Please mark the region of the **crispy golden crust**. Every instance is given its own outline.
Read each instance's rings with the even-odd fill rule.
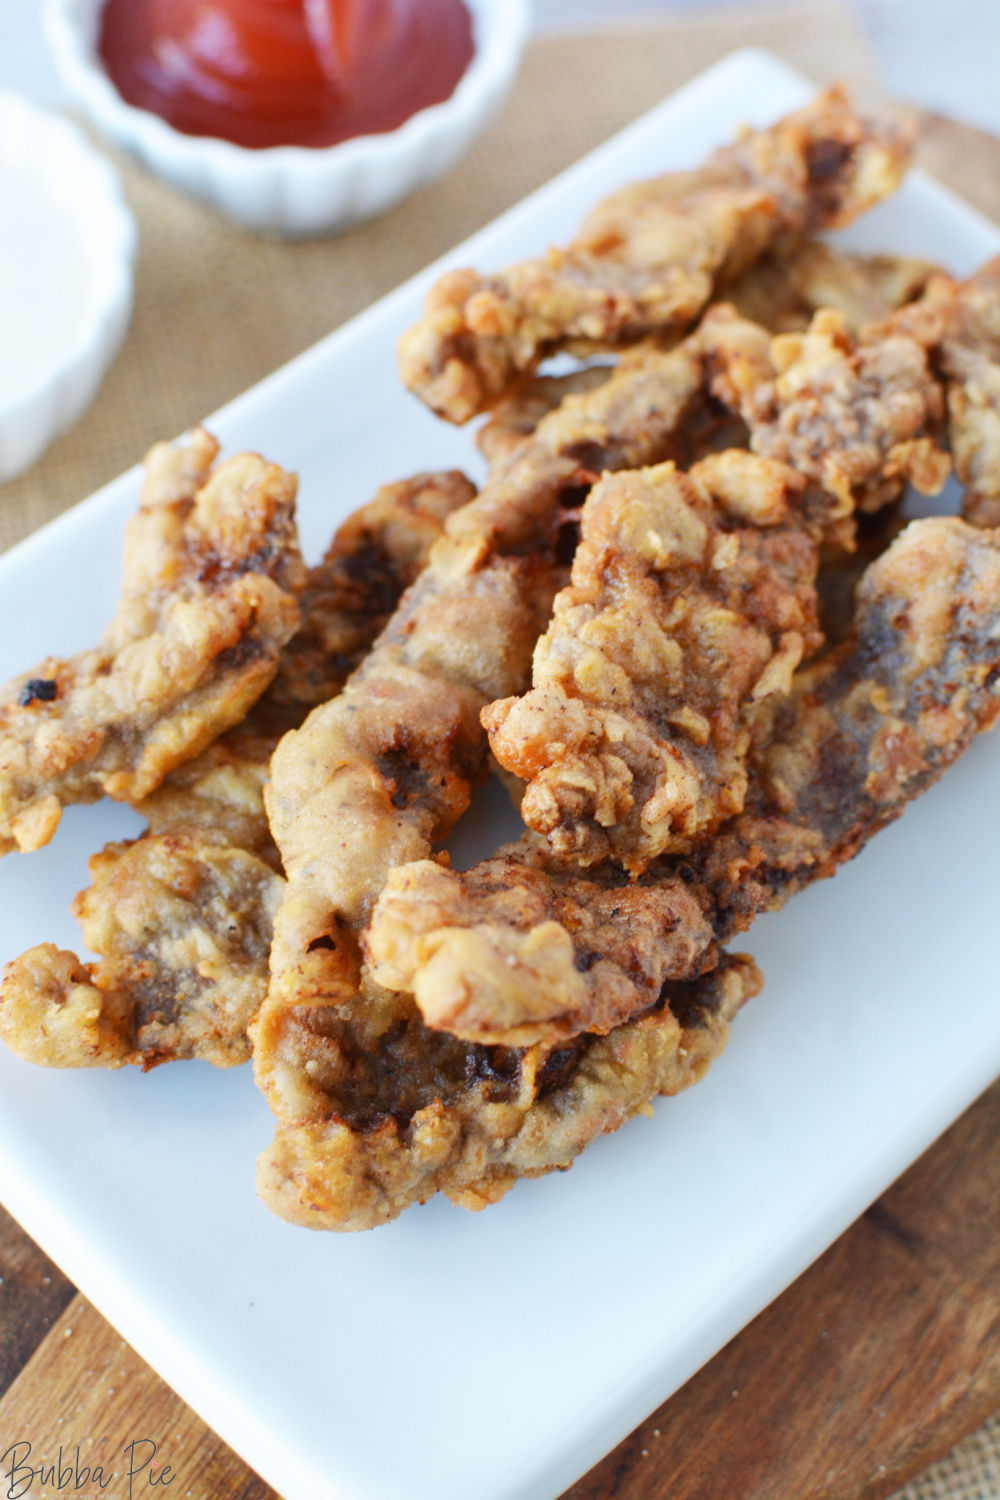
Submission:
[[[66,803],[93,801],[103,794],[130,801],[149,794],[174,767],[192,758],[241,718],[273,679],[280,651],[299,624],[297,597],[304,576],[294,525],[295,478],[252,454],[239,455],[210,471],[217,445],[198,430],[179,448],[153,448],[139,513],[130,524],[126,543],[125,578],[120,608],[100,647],[64,661],[48,659],[7,685],[0,697],[0,853],[39,848],[51,839]]]
[[[762,330],[738,318],[733,309],[721,304],[708,312],[699,334],[713,352],[712,393],[741,413],[750,430],[752,451],[792,466],[826,496],[822,533],[827,540],[851,542],[854,510],[873,511],[899,498],[908,480],[924,493],[938,494],[950,471],[950,458],[936,443],[945,416],[942,393],[920,341],[900,328],[872,329],[855,340],[839,314],[826,310],[818,312],[805,333],[774,336],[764,349]]]
[[[775,333],[805,331],[816,311],[829,308],[841,314],[850,333],[857,334],[863,326],[882,320],[896,309],[918,298],[939,268],[929,262],[909,257],[850,254],[822,242],[809,242],[786,257],[765,256],[725,292],[726,298],[742,315]]]
[[[414,582],[441,532],[446,516],[475,497],[475,486],[459,471],[424,473],[381,488],[373,500],[353,513],[338,530],[321,563],[310,570],[301,596],[302,626],[282,653],[276,678],[255,715],[257,722],[278,721],[277,728],[298,727],[309,710],[335,696],[366,654],[396,608],[402,592]]]
[[[431,860],[420,861],[392,872],[378,903],[367,946],[374,979],[392,989],[413,992],[426,1024],[469,1041],[518,1047],[573,1037],[583,1030],[603,1034],[655,1003],[666,978],[689,979],[699,976],[714,935],[697,903],[679,881],[654,893],[623,883],[617,871],[600,872],[594,880],[530,863],[531,844],[511,846],[461,878]]]
[[[618,469],[660,458],[668,451],[704,381],[701,347],[692,341],[667,354],[646,350],[623,358],[613,375],[596,389],[569,396],[495,471],[478,499],[452,515],[427,567],[340,698],[312,713],[301,730],[285,738],[274,759],[267,807],[289,879],[272,949],[272,984],[254,1045],[257,1075],[280,1119],[293,1088],[277,1063],[285,1024],[302,1004],[330,1009],[364,1004],[359,949],[361,933],[391,868],[426,855],[466,806],[472,785],[486,773],[488,744],[478,716],[487,702],[527,687],[531,653],[562,575],[561,548],[575,545],[578,511],[598,469]],[[314,1057],[295,1049],[301,1086]]]
[[[600,923],[592,923],[580,950],[573,947],[584,922],[580,908],[603,912],[614,867],[598,867],[591,880],[573,879],[573,912],[561,941],[587,971],[607,960],[630,971],[638,1000],[645,997],[642,985],[689,978],[693,962],[712,966],[715,941],[727,941],[809,882],[830,875],[960,755],[976,733],[991,727],[1000,711],[1000,531],[980,532],[961,521],[943,518],[912,523],[868,569],[859,587],[855,635],[824,660],[797,672],[790,695],[767,700],[749,759],[750,779],[744,811],[688,857],[665,857],[651,865],[634,890],[636,904],[606,955]],[[537,1041],[545,1034],[537,1012],[537,977],[516,958],[530,931],[530,912],[558,900],[567,876],[530,837],[467,872],[437,871],[430,890],[426,864],[396,872],[373,917],[368,943],[373,956],[387,951],[391,963],[377,970],[388,984],[404,977],[432,1025],[438,1016],[426,973],[446,951],[448,995],[461,997],[465,1033],[499,1039],[530,1023]],[[634,913],[655,897],[692,897],[714,934],[699,955],[684,945],[682,931],[672,929],[678,972],[650,966],[651,947]],[[562,1042],[574,1025],[589,1030],[603,1013],[586,994],[571,1015],[557,1016],[547,1035]]]
[[[791,245],[823,228],[843,224],[898,187],[910,155],[908,132],[887,123],[863,120],[852,111],[842,90],[832,89],[767,131],[745,133],[735,144],[716,152],[701,169],[627,186],[596,207],[569,248],[484,278],[470,269],[448,272],[429,294],[424,317],[400,342],[400,363],[403,382],[446,419],[460,423],[495,404],[518,378],[558,348],[592,349],[626,345],[655,334],[679,336],[694,322],[720,286],[738,277],[767,250]]]
[[[206,831],[191,829],[171,835],[148,835],[130,844],[110,845],[89,862],[94,883],[73,905],[89,947],[104,956],[92,966],[48,943],[32,949],[5,967],[0,998],[0,1035],[13,1051],[33,1062],[51,1066],[121,1066],[132,1062],[147,1069],[163,1061],[197,1056],[223,1067],[248,1060],[250,1051],[245,1028],[264,998],[273,920],[284,882],[269,866],[249,852],[226,845]]]
[[[222,1066],[245,1062],[251,1054],[246,1028],[266,993],[274,914],[284,884],[278,851],[270,832],[263,797],[279,727],[301,721],[317,691],[340,688],[354,655],[371,644],[410,578],[418,572],[449,511],[475,494],[474,487],[458,473],[443,473],[388,485],[341,526],[324,560],[309,573],[302,593],[304,624],[282,653],[279,676],[245,721],[196,758],[175,769],[154,792],[134,805],[149,820],[150,832],[130,845],[112,845],[90,862],[95,883],[75,901],[88,946],[101,957],[94,966],[44,944],[9,966],[0,996],[0,1033],[13,1049],[33,1061],[61,1066],[136,1063],[144,1067],[192,1055]]]
[[[286,746],[295,751],[273,783],[276,830],[292,879],[279,919],[270,996],[255,1026],[255,1068],[279,1120],[278,1143],[262,1164],[263,1189],[272,1207],[305,1221],[359,1226],[378,1221],[428,1190],[427,1175],[453,1159],[458,1134],[443,1093],[446,1079],[482,1045],[426,1028],[414,1034],[412,1002],[402,993],[394,1004],[364,965],[358,939],[385,880],[390,882],[368,941],[380,974],[418,991],[437,1019],[446,1016],[469,1036],[525,1040],[545,1034],[542,1052],[592,1023],[618,1031],[621,1014],[655,1002],[673,962],[686,977],[718,961],[715,941],[691,909],[683,879],[659,880],[656,895],[635,896],[628,926],[616,926],[580,900],[614,902],[599,878],[589,881],[522,859],[513,882],[506,864],[492,894],[516,915],[482,946],[479,922],[474,935],[420,931],[407,951],[406,922],[419,926],[436,908],[412,897],[403,875],[391,876],[408,843],[425,860],[435,828],[456,812],[454,784],[469,728],[430,705],[426,721],[418,716],[431,686],[438,693],[442,678],[422,682],[410,708],[392,680],[379,680],[394,658],[378,659],[388,642],[423,652],[421,610],[429,599],[460,605],[470,573],[551,545],[561,495],[581,503],[595,470],[627,467],[668,452],[709,378],[732,377],[736,355],[758,381],[774,377],[767,333],[732,319],[667,354],[646,350],[629,357],[597,389],[571,397],[514,447],[477,502],[451,518],[448,541],[390,627],[354,692],[321,714]],[[387,1036],[404,1021],[408,1061],[381,1068],[381,1083],[358,1086],[358,1058],[380,1055],[371,1037]],[[383,1119],[386,1083],[405,1090],[415,1070],[429,1090],[402,1135]],[[417,864],[406,878],[431,880],[443,915],[447,883],[456,881],[458,915],[435,930],[461,927],[474,908],[462,879],[433,864]],[[719,464],[714,484],[730,504],[779,504],[772,488],[727,484],[725,464]],[[498,982],[473,1005],[456,976],[470,952]],[[559,951],[546,952],[530,934],[572,910]],[[610,949],[606,954],[573,946],[582,925]],[[438,630],[429,658],[439,672],[452,671]],[[448,986],[420,980],[425,958],[447,974]],[[832,507],[827,499],[805,518],[819,535]],[[413,718],[412,745],[380,742]],[[601,965],[606,985],[562,982]],[[357,1100],[379,1097],[374,1130]],[[377,760],[389,747],[406,753],[386,770]],[[451,738],[448,757],[433,762],[431,753]],[[508,981],[518,973],[524,981],[512,1002]],[[381,1177],[390,1184],[387,1197],[371,1187]],[[564,987],[562,1011],[552,1001]],[[560,970],[551,984],[546,964]]]
[[[787,690],[795,667],[822,644],[816,621],[817,546],[806,534],[796,507],[805,483],[785,466],[736,449],[701,461],[685,476],[671,464],[607,477],[591,492],[582,512],[582,538],[574,559],[571,586],[557,595],[552,623],[534,651],[533,690],[524,697],[493,703],[482,715],[498,763],[529,783],[520,809],[527,825],[544,835],[554,856],[577,865],[589,865],[610,856],[635,875],[662,853],[686,851],[743,807],[751,714],[765,696]]]
[[[271,821],[291,882],[273,961],[276,993],[287,985],[293,999],[301,982],[323,990],[323,967],[333,963],[332,991],[339,988],[339,968],[312,945],[322,938],[334,944],[337,923],[364,923],[391,867],[425,855],[464,809],[472,786],[486,771],[487,742],[478,715],[487,702],[526,687],[532,649],[552,603],[564,530],[575,544],[575,515],[594,477],[578,455],[611,469],[660,455],[702,383],[700,352],[686,345],[670,354],[642,354],[623,362],[613,377],[597,389],[566,399],[493,475],[479,498],[453,514],[423,573],[342,696],[317,711],[278,748],[268,795]]]
[[[867,571],[859,584],[856,634],[826,659],[802,671],[788,701],[774,704],[774,717],[755,756],[753,790],[743,814],[703,854],[686,875],[711,893],[714,926],[723,941],[746,928],[758,912],[779,906],[808,882],[831,875],[953,763],[977,734],[992,727],[1000,711],[1000,531],[979,531],[958,519],[936,518],[911,523]]]
[[[224,845],[252,853],[281,874],[280,858],[271,834],[264,805],[263,790],[270,776],[270,762],[276,742],[273,736],[249,734],[240,725],[195,759],[172,772],[155,792],[133,805],[147,819],[151,835],[200,832],[217,837]]]
[[[481,426],[476,435],[477,446],[491,465],[499,465],[509,460],[518,444],[534,433],[542,419],[560,406],[567,396],[584,393],[604,383],[612,376],[614,366],[602,364],[582,368],[561,376],[534,376],[523,379],[494,407],[488,420]]]
[[[364,1005],[332,1015],[328,1008],[299,1008],[267,1048],[290,1088],[274,1140],[258,1162],[258,1190],[265,1203],[285,1220],[315,1229],[360,1230],[376,1227],[440,1190],[464,1209],[479,1210],[500,1199],[518,1179],[566,1169],[597,1136],[616,1130],[659,1094],[674,1094],[698,1080],[725,1046],[732,1017],[761,986],[760,974],[747,955],[724,955],[715,972],[691,984],[671,985],[655,1008],[602,1038],[582,1038],[564,1048],[538,1047],[525,1051],[471,1046],[423,1027],[410,1002],[369,985]],[[274,1015],[259,1018],[258,1047]],[[309,1075],[301,1070],[305,1056],[314,1064]]]
[[[1000,524],[1000,257],[995,257],[964,283],[943,275],[932,278],[923,298],[886,319],[877,332],[903,333],[918,340],[937,361],[946,381],[949,435],[958,478],[966,485],[961,512],[970,523],[989,528]]]

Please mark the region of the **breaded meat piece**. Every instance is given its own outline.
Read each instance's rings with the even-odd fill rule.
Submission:
[[[619,366],[615,364],[586,365],[565,375],[529,377],[521,382],[498,404],[477,434],[477,446],[492,465],[498,468],[511,459],[516,447],[533,435],[542,419],[561,406],[568,397],[593,390],[609,381]],[[697,391],[688,402],[682,421],[670,436],[670,450],[678,465],[687,468],[708,454],[748,445],[749,432],[739,415],[726,409],[705,390]],[[655,373],[664,356],[653,344],[627,353],[622,363],[623,373],[640,371],[644,360]],[[651,397],[655,392],[655,385],[651,385]]]
[[[329,964],[334,992],[340,984],[335,958],[337,924],[364,923],[391,867],[426,854],[466,807],[472,786],[487,773],[487,740],[478,718],[486,703],[527,687],[532,649],[551,609],[564,541],[575,547],[579,508],[596,476],[591,463],[610,469],[662,456],[700,386],[703,373],[698,349],[684,345],[669,354],[645,354],[623,361],[610,380],[586,394],[571,396],[494,472],[478,499],[452,514],[420,577],[341,696],[311,714],[301,729],[284,739],[274,759],[267,806],[290,883],[274,960],[275,990],[294,995],[307,972],[309,989],[323,990],[322,970]]]
[[[937,362],[944,377],[947,393],[949,437],[957,476],[966,487],[961,512],[973,524],[990,527],[1000,524],[1000,257],[995,257],[965,282],[943,275],[932,278],[922,299],[898,311],[872,332],[893,335],[901,333],[918,340]]]
[[[841,88],[833,88],[766,131],[748,131],[694,171],[674,173],[623,188],[596,207],[568,248],[485,277],[470,269],[447,272],[429,294],[423,319],[404,336],[399,349],[403,382],[439,415],[459,424],[494,405],[520,376],[531,372],[544,357],[564,347],[577,351],[626,346],[653,335],[677,338],[688,330],[712,298],[769,250],[786,250],[822,229],[842,225],[897,188],[909,161],[911,133],[895,124],[858,117]]]
[[[828,658],[802,670],[788,700],[770,703],[775,722],[762,731],[745,810],[684,873],[692,888],[709,891],[715,929],[723,942],[746,928],[758,912],[778,907],[805,884],[832,874],[951,765],[979,732],[992,728],[1000,711],[1000,530],[978,530],[957,518],[934,518],[912,522],[865,572],[858,589],[855,639],[843,642]]]
[[[459,1206],[475,1212],[499,1200],[519,1179],[567,1169],[589,1143],[648,1110],[656,1094],[672,1095],[698,1081],[725,1046],[733,1016],[762,987],[759,971],[747,955],[724,955],[712,973],[690,984],[670,984],[652,1009],[603,1037],[582,1035],[567,1045],[520,1049],[470,1045],[424,1026],[411,1000],[378,988],[368,977],[356,1002],[337,1009],[300,1005],[271,1037],[276,1017],[265,1010],[258,1019],[255,1056],[268,1056],[270,1094],[282,1104],[275,1140],[258,1161],[258,1190],[265,1204],[284,1219],[307,1228],[347,1231],[372,1229],[441,1191]]]
[[[882,254],[860,256],[814,240],[782,258],[766,255],[725,292],[726,299],[742,315],[775,333],[804,331],[817,311],[830,308],[841,315],[850,333],[857,334],[863,326],[885,319],[894,310],[917,299],[939,267],[916,258]]]
[[[481,716],[499,764],[529,784],[520,807],[526,824],[544,836],[555,858],[583,867],[610,857],[635,876],[660,854],[687,851],[744,806],[752,713],[764,697],[788,690],[794,670],[822,644],[816,617],[817,544],[807,534],[796,505],[806,484],[788,467],[737,449],[701,461],[685,476],[671,463],[605,477],[592,491],[582,511],[582,537],[573,562],[571,583],[555,600],[552,622],[535,649],[532,692],[491,704]]]
[[[163,1061],[197,1057],[224,1067],[249,1059],[247,1025],[264,1000],[273,920],[285,884],[281,876],[252,853],[225,843],[225,835],[191,827],[171,834],[147,835],[134,842],[109,845],[89,862],[94,884],[73,903],[88,946],[103,957],[94,965],[83,965],[74,954],[43,943],[6,966],[0,998],[0,1035],[12,1051],[33,1062],[64,1067],[139,1065],[146,1070]]]
[[[688,857],[663,857],[629,888],[634,905],[622,908],[612,947],[597,916],[604,912],[613,868],[597,866],[590,881],[567,875],[530,836],[469,871],[453,872],[426,861],[393,872],[373,916],[367,942],[375,979],[414,994],[428,1025],[460,1021],[463,1037],[498,1044],[527,1025],[541,1044],[537,973],[520,956],[534,953],[538,911],[565,929],[558,943],[550,930],[546,941],[583,973],[628,971],[639,1003],[670,978],[690,979],[692,961],[711,971],[717,942],[728,942],[762,911],[777,909],[807,883],[831,875],[959,756],[976,733],[991,727],[1000,712],[1000,531],[979,531],[958,519],[939,518],[912,523],[866,571],[859,588],[855,635],[826,658],[797,672],[790,693],[766,701],[769,716],[756,725],[745,810]],[[637,914],[649,900],[656,919],[666,892],[671,902],[691,897],[713,933],[700,956],[693,954],[675,925],[669,938],[681,968],[671,975]],[[553,1008],[548,1036],[564,1044],[573,1027],[594,1031],[605,1024],[605,996],[578,985],[563,1013]],[[574,907],[569,921],[557,912],[567,878],[573,879]],[[432,993],[431,974],[442,976],[443,990]],[[588,923],[581,912],[590,902],[596,918]],[[691,937],[704,930],[689,922]]]
[[[387,987],[413,993],[427,1025],[469,1041],[519,1047],[571,1038],[586,1030],[604,1034],[657,1002],[664,981],[699,978],[714,943],[714,932],[696,900],[680,880],[653,890],[625,881],[620,869],[609,864],[586,873],[554,869],[545,849],[529,837],[460,876],[431,859],[392,872],[378,904],[367,946],[374,976]]]
[[[337,695],[349,675],[357,667],[393,613],[404,590],[415,581],[442,530],[446,516],[475,497],[476,487],[458,470],[423,474],[381,487],[373,500],[352,513],[338,530],[322,561],[309,572],[301,598],[302,626],[280,657],[277,675],[255,717],[259,723],[269,714],[289,719],[285,727],[297,727],[311,709]]]
[[[583,393],[605,383],[615,371],[611,364],[588,365],[560,376],[529,376],[518,383],[493,409],[488,420],[481,426],[476,435],[477,446],[492,466],[506,462],[520,443],[533,434],[544,417],[558,408],[568,396]]]
[[[173,771],[155,792],[133,805],[148,821],[150,835],[187,834],[196,830],[219,838],[226,846],[252,853],[281,874],[280,858],[268,824],[262,793],[270,775],[270,762],[277,740],[274,735],[252,734],[244,724],[226,734],[200,756]]]
[[[701,347],[691,341],[668,353],[646,350],[624,357],[609,380],[589,392],[569,396],[494,472],[479,498],[450,517],[429,564],[340,698],[313,712],[300,730],[285,738],[274,758],[267,808],[290,882],[276,926],[270,995],[255,1029],[255,1070],[280,1120],[296,1105],[295,1068],[305,1081],[322,1061],[300,1049],[297,1013],[306,1005],[321,1030],[323,1010],[332,1023],[344,1006],[363,1017],[372,995],[362,976],[360,937],[391,868],[426,855],[468,804],[472,786],[487,773],[488,743],[478,717],[486,702],[527,688],[532,650],[550,610],[556,587],[563,578],[563,546],[576,547],[579,508],[600,471],[666,458],[704,381]],[[297,1057],[292,1072],[279,1058]]]
[[[299,625],[298,596],[305,578],[294,522],[295,478],[254,454],[241,454],[211,470],[217,444],[198,429],[180,447],[158,446],[149,453],[140,509],[127,531],[124,585],[119,609],[100,646],[66,660],[48,659],[9,683],[0,695],[0,853],[35,850],[51,840],[65,804],[94,801],[102,795],[134,801],[150,793],[173,768],[194,757],[243,717],[274,677],[280,652]]]
[[[599,470],[618,469],[665,458],[705,380],[701,347],[692,339],[669,353],[645,350],[623,357],[613,375],[597,388],[570,396],[491,475],[479,498],[450,517],[423,573],[340,698],[313,712],[301,729],[284,739],[273,760],[267,810],[290,882],[275,931],[268,1016],[259,1029],[254,1063],[279,1116],[281,1099],[270,1090],[272,1049],[281,1030],[281,1015],[303,1003],[331,1007],[356,1003],[360,982],[360,935],[391,868],[426,855],[466,808],[473,786],[487,774],[488,742],[478,716],[487,703],[527,688],[532,650],[551,610],[551,603],[578,536],[578,511]]]
[[[841,315],[831,310],[818,311],[805,333],[773,336],[763,347],[764,331],[738,317],[731,307],[722,304],[709,310],[698,333],[715,360],[710,390],[742,416],[750,430],[752,451],[791,466],[828,498],[823,530],[825,539],[848,544],[853,536],[853,511],[874,511],[900,497],[908,480],[924,494],[938,494],[950,471],[950,459],[937,443],[944,416],[943,394],[920,341],[902,329],[866,330],[858,339],[850,334]]]
[[[246,1028],[266,994],[274,914],[285,884],[262,798],[280,728],[301,721],[318,691],[338,691],[357,655],[371,645],[404,588],[418,573],[449,511],[476,493],[460,473],[426,474],[382,488],[373,501],[353,513],[338,531],[323,561],[309,572],[302,594],[304,623],[282,653],[278,677],[244,721],[196,758],[173,770],[156,791],[134,805],[149,820],[149,833],[129,844],[110,845],[90,862],[95,883],[74,903],[89,948],[100,956],[95,966],[45,944],[8,965],[0,994],[0,1037],[29,1061],[60,1066],[140,1064],[143,1068],[192,1055],[222,1066],[248,1061],[251,1052]]]

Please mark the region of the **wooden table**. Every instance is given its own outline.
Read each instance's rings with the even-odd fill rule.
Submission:
[[[626,1441],[568,1492],[567,1500],[848,1500],[879,1500],[934,1460],[1000,1406],[1000,1095],[999,1082],[805,1274]],[[7,1216],[0,1211],[0,1448],[31,1440],[32,1463],[56,1461],[60,1443],[71,1460],[81,1444],[80,1465],[122,1467],[122,1449],[135,1438],[156,1441],[156,1463],[172,1465],[174,1500],[262,1500],[275,1494],[165,1386]],[[1000,219],[1000,141],[925,115],[919,154],[922,163],[993,217]],[[56,1493],[36,1485],[30,1494]]]

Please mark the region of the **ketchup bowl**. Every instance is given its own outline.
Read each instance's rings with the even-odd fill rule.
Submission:
[[[104,67],[99,50],[104,0],[43,0],[45,28],[61,79],[82,111],[107,136],[163,178],[250,227],[300,238],[341,231],[382,213],[420,186],[430,183],[450,169],[497,114],[511,86],[530,27],[529,0],[464,0],[472,19],[473,57],[449,98],[415,112],[394,130],[357,135],[330,146],[280,145],[252,148],[212,135],[182,133],[158,114],[126,102]]]

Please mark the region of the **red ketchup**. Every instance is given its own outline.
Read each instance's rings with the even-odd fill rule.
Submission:
[[[156,113],[185,134],[221,137],[250,148],[290,145],[325,147],[358,135],[392,131],[418,110],[449,98],[473,57],[472,21],[463,0],[107,0],[102,17],[99,53],[112,80],[127,103]]]

